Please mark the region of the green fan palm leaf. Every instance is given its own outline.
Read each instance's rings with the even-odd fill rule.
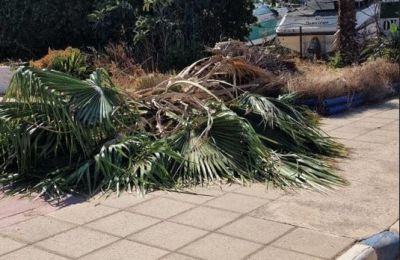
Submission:
[[[309,154],[314,154],[326,156],[344,156],[346,152],[343,146],[335,142],[323,132],[319,129],[316,118],[310,114],[302,113],[302,108],[291,104],[288,100],[264,97],[256,94],[248,93],[244,93],[236,100],[231,103],[230,107],[240,115],[248,119],[261,137],[269,146],[281,152]]]

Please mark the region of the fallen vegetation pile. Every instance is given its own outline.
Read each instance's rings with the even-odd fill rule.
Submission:
[[[344,180],[335,174],[331,159],[345,155],[345,149],[320,130],[317,117],[305,108],[294,105],[292,95],[277,96],[283,85],[276,75],[249,64],[244,59],[216,55],[196,62],[179,73],[164,80],[154,80],[155,86],[149,81],[127,94],[116,87],[105,70],[97,68],[85,81],[60,72],[23,67],[16,72],[4,100],[0,105],[0,182],[5,190],[13,192],[25,192],[34,191],[53,198],[71,192],[93,194],[101,191],[126,189],[143,192],[156,189],[174,189],[201,184],[233,182],[241,184],[256,181],[274,185],[283,188],[308,188],[323,190],[346,184]]]

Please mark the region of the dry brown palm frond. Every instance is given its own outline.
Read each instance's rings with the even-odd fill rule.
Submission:
[[[208,51],[215,55],[221,55],[225,57],[235,58],[234,57],[243,59],[247,63],[268,71],[276,75],[279,75],[286,72],[292,72],[296,71],[295,63],[283,59],[282,56],[272,51],[269,47],[261,46],[247,46],[246,43],[234,40],[230,40],[223,42],[218,42],[213,48],[209,48]]]
[[[135,95],[142,98],[147,96],[158,95],[164,92],[172,86],[182,92],[198,95],[204,95],[204,90],[189,83],[189,82],[197,84],[203,87],[216,95],[223,100],[230,100],[236,97],[245,91],[253,90],[258,93],[268,94],[275,93],[283,86],[280,81],[276,76],[269,72],[247,63],[243,60],[239,58],[232,58],[224,57],[220,55],[210,57],[200,60],[194,63],[183,70],[176,76],[154,85],[153,88],[147,88],[135,91]],[[184,80],[187,84],[178,84],[175,82],[183,83]],[[271,92],[267,93],[270,88]]]
[[[133,95],[144,102],[149,108],[146,118],[150,132],[162,136],[167,135],[192,118],[194,111],[200,115],[206,117],[210,114],[207,103],[212,102],[222,103],[232,101],[241,95],[246,92],[260,93],[266,95],[275,95],[281,91],[282,85],[277,77],[271,73],[248,63],[239,57],[231,58],[220,55],[215,55],[200,60],[187,67],[175,76],[172,76],[161,82],[153,82],[153,84],[148,84],[143,88],[137,88]]]

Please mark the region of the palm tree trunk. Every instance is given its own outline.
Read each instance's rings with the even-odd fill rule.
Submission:
[[[356,31],[356,6],[354,0],[339,0],[338,26],[339,27],[338,38],[338,48],[342,58],[343,63],[347,65],[357,62],[359,54],[358,45],[356,39],[357,34]]]

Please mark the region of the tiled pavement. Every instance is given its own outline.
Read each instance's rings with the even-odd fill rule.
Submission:
[[[380,105],[356,110],[352,113],[333,118],[324,119],[324,129],[352,149],[350,158],[338,162],[342,175],[350,181],[350,185],[328,194],[300,191],[296,193],[286,193],[275,190],[267,190],[261,185],[246,187],[233,186],[200,188],[186,193],[155,192],[141,199],[127,194],[117,198],[99,198],[27,219],[0,229],[0,259],[192,259],[295,259],[332,259],[351,246],[356,240],[387,229],[398,219],[399,202],[399,100],[393,100]]]

